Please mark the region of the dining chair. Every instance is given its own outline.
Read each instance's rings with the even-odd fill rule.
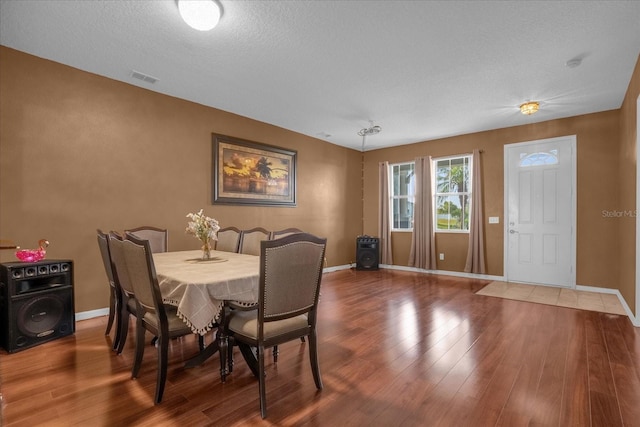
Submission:
[[[274,240],[280,238],[285,237],[292,234],[302,233],[303,231],[297,228],[288,228],[281,230],[277,231],[273,231],[270,236],[270,240]]]
[[[259,297],[257,310],[234,310],[228,314],[227,331],[231,346],[237,342],[256,348],[261,413],[262,419],[267,416],[264,354],[266,348],[304,337],[308,337],[310,364],[317,390],[323,387],[319,369],[316,332],[317,310],[326,240],[307,233],[298,233],[280,239],[261,242],[260,259]]]
[[[122,300],[120,285],[115,280],[114,270],[109,249],[108,235],[97,228],[97,240],[109,286],[110,293],[109,300],[109,311],[105,335],[109,335],[114,323],[116,324],[116,333],[113,342],[113,349],[117,349],[119,334],[119,325],[122,320],[118,320],[120,308]]]
[[[256,227],[248,230],[243,230],[241,234],[240,243],[239,253],[260,256],[260,242],[265,240],[269,240],[270,236],[270,232],[265,229],[260,227]]]
[[[140,239],[148,240],[153,253],[168,252],[168,230],[150,226],[142,226],[124,231],[126,233],[130,233]]]
[[[292,234],[302,233],[302,230],[295,228],[288,228],[283,230],[275,231],[271,232],[269,236],[269,240],[272,240],[280,238],[285,237]],[[227,308],[234,310],[248,310],[257,308],[257,304],[254,305],[240,304],[234,301],[232,301],[227,303]],[[273,356],[274,362],[277,362],[279,350],[277,345],[273,347]],[[233,363],[231,355],[227,358],[230,362],[230,369],[233,370]],[[300,337],[300,342],[305,342],[305,337],[304,336]],[[232,352],[233,347],[229,346],[229,351]]]
[[[271,236],[271,233],[265,229],[260,227],[256,227],[248,230],[241,231],[239,247],[238,252],[244,254],[259,256],[260,254],[260,242],[264,240],[269,240]],[[257,308],[257,304],[249,305],[236,304],[236,302],[229,302],[229,308],[236,310],[240,309],[243,310],[251,310]],[[231,371],[233,368],[232,353],[233,348],[232,344],[229,348],[230,354],[228,358]],[[276,357],[277,352],[274,352],[274,357]]]
[[[137,316],[137,308],[134,289],[129,275],[123,251],[123,244],[124,238],[116,232],[112,231],[108,234],[108,247],[113,268],[114,282],[118,284],[120,288],[120,305],[117,316],[118,322],[114,348],[118,355],[122,353],[128,336],[130,315]]]
[[[241,232],[238,228],[231,226],[220,229],[217,233],[217,239],[215,247],[215,250],[222,251],[238,253],[240,242]]]
[[[159,286],[153,261],[151,247],[148,240],[140,239],[131,233],[126,233],[126,239],[122,243],[122,249],[128,273],[136,295],[137,311],[135,358],[132,373],[132,379],[138,377],[144,353],[145,343],[145,334],[147,330],[157,337],[158,366],[157,371],[156,389],[154,401],[156,405],[161,402],[166,382],[168,359],[168,345],[170,339],[192,334],[192,330],[177,314],[177,308],[164,304]]]
[[[150,246],[152,253],[160,253],[168,251],[168,230],[152,226],[141,226],[133,229],[125,230],[125,234],[129,233],[140,239],[149,241]],[[201,349],[204,345],[204,339],[202,336],[199,341]],[[151,345],[156,345],[157,337],[153,337],[151,341]]]
[[[120,284],[121,294],[121,308],[118,317],[118,324],[122,326],[118,328],[116,337],[117,345],[116,349],[118,355],[122,352],[128,335],[129,325],[129,314],[137,316],[137,309],[133,285],[126,269],[119,271],[114,266],[114,275],[116,282]],[[111,232],[110,234],[116,242],[125,240],[125,238],[115,232]],[[203,336],[199,335],[198,339],[200,351],[205,348],[205,341]],[[114,257],[112,254],[112,262],[117,258],[123,263],[122,256],[119,252]],[[157,345],[158,336],[154,336],[149,343],[154,346]],[[137,231],[135,232],[125,232],[125,235],[132,235],[136,237],[141,233]],[[151,248],[154,241],[142,238],[140,240],[148,241]],[[161,248],[156,239],[156,249]],[[150,227],[155,231],[163,231],[163,230]],[[158,252],[151,249],[151,253],[158,253]],[[121,251],[117,247],[115,251]],[[142,235],[147,235],[143,231]]]
[[[271,234],[270,239],[273,240],[280,238],[285,237],[292,234],[302,233],[303,231],[297,228],[288,228],[281,230],[277,231],[273,231]],[[274,346],[273,353],[273,357],[275,362],[277,362],[279,352],[277,346]],[[301,342],[305,342],[305,336],[300,337]]]
[[[274,240],[280,238],[285,237],[292,234],[302,233],[303,231],[297,228],[288,228],[281,230],[277,231],[273,231],[270,236],[270,240]],[[277,346],[274,346],[273,350],[273,354],[274,362],[277,362],[279,351]],[[305,336],[300,337],[301,342],[305,342]]]

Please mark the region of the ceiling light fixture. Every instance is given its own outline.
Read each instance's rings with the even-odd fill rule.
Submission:
[[[539,102],[534,101],[530,101],[520,105],[520,112],[525,115],[531,115],[535,113],[539,110]]]
[[[213,0],[178,0],[178,6],[181,17],[188,25],[194,29],[201,31],[208,31],[214,28],[220,20],[221,12],[219,5]]]
[[[357,134],[362,137],[362,144],[361,151],[364,152],[365,140],[366,136],[374,135],[380,133],[382,129],[381,127],[376,125],[376,126],[373,125],[373,121],[370,121],[370,127],[361,129]]]
[[[575,58],[568,61],[567,61],[565,65],[569,68],[575,68],[581,65],[582,59],[580,58]]]
[[[373,126],[373,122],[370,122],[372,126],[368,127],[370,128],[365,128],[361,129],[358,133],[359,136],[366,136],[378,134],[382,130],[380,126]]]

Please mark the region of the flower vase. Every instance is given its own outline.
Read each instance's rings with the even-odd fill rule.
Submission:
[[[205,241],[202,247],[203,254],[202,252],[202,260],[210,260],[211,258],[211,246],[209,241]]]

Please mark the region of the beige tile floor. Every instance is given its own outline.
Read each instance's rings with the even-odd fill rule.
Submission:
[[[497,281],[490,283],[476,294],[544,304],[602,312],[613,314],[627,315],[617,296],[613,294],[607,294],[546,286],[529,285]]]

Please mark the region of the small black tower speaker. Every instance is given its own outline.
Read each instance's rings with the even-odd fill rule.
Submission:
[[[377,270],[379,267],[379,238],[367,236],[358,236],[356,243],[356,270]]]

